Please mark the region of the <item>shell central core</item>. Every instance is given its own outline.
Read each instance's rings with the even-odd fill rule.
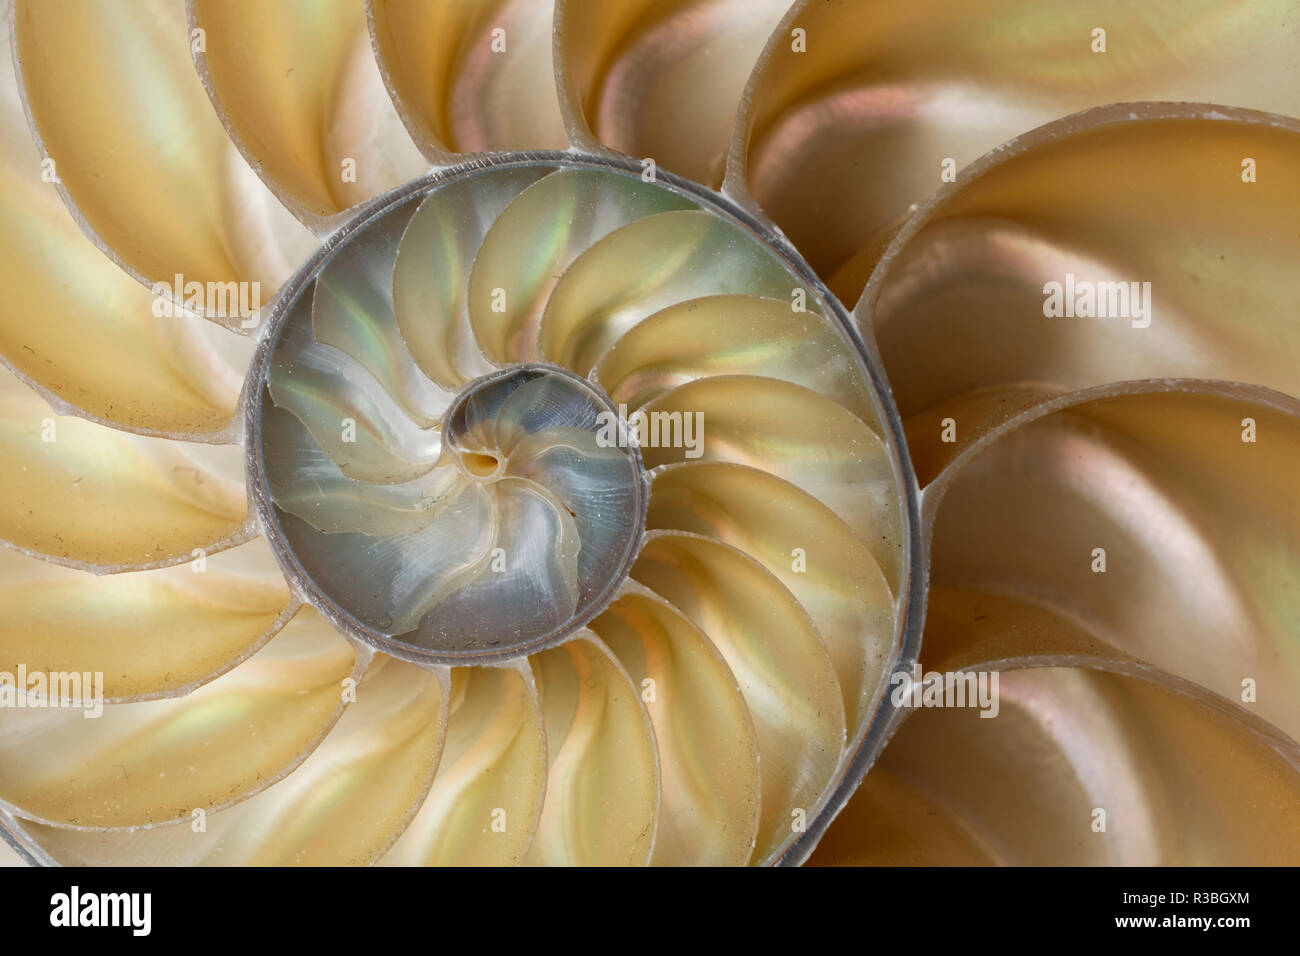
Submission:
[[[432,424],[425,427],[426,462],[400,474],[372,473],[348,459],[330,462],[332,481],[321,481],[321,444],[301,420],[277,407],[272,389],[264,403],[263,455],[282,543],[299,569],[311,602],[362,639],[386,652],[409,659],[446,663],[501,660],[529,654],[564,637],[600,610],[625,577],[644,526],[645,493],[639,453],[634,443],[608,440],[621,432],[612,403],[598,388],[567,370],[543,364],[516,364],[467,382]],[[338,395],[336,404],[346,410],[350,396]]]

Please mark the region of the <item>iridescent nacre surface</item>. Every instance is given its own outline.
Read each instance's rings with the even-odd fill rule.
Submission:
[[[1,0],[0,157],[0,498],[0,671],[47,681],[34,706],[0,706],[0,834],[37,862],[80,864],[744,864],[820,863],[1294,863],[1300,856],[1300,715],[1297,346],[1297,1],[801,0]],[[897,705],[884,691],[920,654],[926,668],[1002,677],[998,714]],[[1137,314],[1104,317],[1043,313],[1049,283],[1150,283]],[[669,441],[622,445],[591,419],[606,412],[668,425]]]

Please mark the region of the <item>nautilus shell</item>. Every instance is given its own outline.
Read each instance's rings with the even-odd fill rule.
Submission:
[[[686,0],[138,0],[11,0],[3,86],[0,359],[0,831],[28,862],[65,864],[722,865],[789,863],[1298,863],[1300,855],[1300,145],[1300,4],[953,2]],[[943,699],[955,676],[973,689],[964,706]]]

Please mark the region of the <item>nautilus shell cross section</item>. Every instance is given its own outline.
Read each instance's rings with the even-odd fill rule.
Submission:
[[[157,865],[703,865],[833,863],[1294,863],[1300,856],[1300,327],[1299,0],[910,0],[0,0],[0,708],[0,838],[31,863]]]
[[[901,550],[897,484],[879,433],[871,381],[850,335],[792,266],[725,208],[626,169],[570,160],[557,164],[516,160],[422,184],[362,216],[286,289],[250,384],[249,449],[253,492],[282,565],[310,602],[344,631],[398,658],[446,664],[509,660],[561,643],[607,608],[630,579],[667,591],[707,589],[711,563],[761,558],[697,525],[718,515],[701,497],[718,491],[717,474],[774,486],[767,503],[775,511],[785,498],[819,498],[876,573],[876,602],[887,605]],[[890,640],[893,621],[865,603],[832,656],[820,647],[839,710],[861,717],[883,673],[884,657],[866,660],[865,632]],[[806,616],[780,578],[805,569],[809,543],[793,527],[760,565],[753,578]],[[771,526],[761,508],[738,525]],[[645,534],[651,502],[658,527]]]
[[[389,806],[370,843],[331,842],[328,822],[297,837],[294,857],[319,861],[762,862],[781,857],[841,783],[871,725],[901,643],[897,606],[906,559],[901,460],[866,353],[845,313],[790,250],[718,195],[628,161],[552,153],[512,153],[421,178],[362,207],[287,284],[270,309],[244,389],[244,453],[251,509],[293,593],[352,643],[357,661],[370,661],[347,713],[425,705],[432,734],[496,756],[494,788],[457,802],[438,782],[421,797],[434,753],[393,763],[412,774],[409,806]],[[286,818],[328,757],[339,724],[300,768],[267,790],[246,778],[221,802],[201,786],[176,803],[165,785],[104,810],[90,793],[71,802],[12,792],[42,838],[68,858],[89,852],[65,827],[91,826],[121,851],[207,862],[282,861],[290,846],[221,838],[196,854],[177,808],[191,804],[217,809],[216,819]],[[504,805],[533,818],[523,838],[450,849],[457,825],[484,832],[482,813]],[[304,736],[330,715],[303,712]]]

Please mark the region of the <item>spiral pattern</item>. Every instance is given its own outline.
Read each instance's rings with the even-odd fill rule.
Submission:
[[[128,746],[147,767],[175,758],[158,743],[172,721],[125,728],[127,703],[77,737],[97,756],[82,789],[11,790],[6,797],[55,851],[86,860],[117,851],[199,862],[480,862],[734,864],[779,858],[825,801],[878,705],[897,645],[895,596],[903,560],[897,478],[862,352],[818,288],[721,201],[616,165],[563,159],[504,162],[436,177],[366,211],[280,293],[246,388],[256,402],[247,440],[256,512],[293,590],[354,642],[351,654],[294,645],[290,628],[240,668],[185,697],[175,721],[194,720],[205,690],[219,700],[284,654],[328,655],[300,672],[309,687],[267,686],[274,699],[249,701],[278,732],[253,765],[131,791],[100,804],[110,764]],[[300,809],[349,747],[365,754],[347,766],[357,802],[379,785],[363,777],[381,762],[390,789],[364,839],[337,836],[350,804],[341,800],[304,831],[271,840],[269,827]],[[189,839],[174,806],[213,808],[216,838]],[[330,681],[360,681],[340,720],[329,698]],[[263,790],[268,769],[300,762],[282,782]],[[235,721],[213,746],[230,747],[246,730]],[[85,826],[107,837],[90,847],[73,835]],[[327,733],[305,761],[293,747]],[[71,733],[59,722],[30,733]]]
[[[0,705],[0,833],[35,862],[172,864],[843,863],[1293,863],[1300,858],[1300,654],[1297,643],[1300,441],[1296,323],[1300,150],[1297,1],[1059,0],[681,0],[134,0],[3,0],[0,76],[0,279],[0,676],[34,674],[33,706]],[[1001,676],[997,715],[895,701],[889,690],[912,670]],[[621,441],[652,418],[683,425],[682,442]]]
[[[555,643],[608,602],[637,552],[645,519],[643,460],[656,469],[723,460],[785,478],[824,501],[865,541],[874,539],[872,562],[897,574],[898,527],[895,486],[883,445],[864,420],[875,421],[870,388],[844,337],[806,303],[813,292],[744,229],[673,190],[610,169],[530,166],[478,172],[437,186],[384,212],[341,244],[273,333],[258,445],[284,543],[327,610],[335,607],[384,647],[418,648],[442,664],[507,657]],[[795,447],[781,440],[803,407],[816,416],[823,434],[806,433]],[[484,224],[480,237],[459,229],[455,250],[439,242],[459,215]],[[855,710],[862,704],[860,662],[848,675]],[[802,563],[797,539],[785,546],[792,567]]]
[[[796,832],[790,821],[820,800],[846,752],[846,733],[859,734],[881,693],[894,638],[893,588],[901,549],[896,487],[861,360],[805,282],[739,223],[683,192],[621,170],[569,163],[483,169],[427,187],[374,216],[325,261],[272,333],[258,444],[291,579],[300,568],[317,607],[341,610],[362,639],[399,656],[445,664],[509,660],[579,637],[586,649],[560,648],[567,666],[624,674],[626,719],[654,730],[641,746],[639,806],[660,802],[655,860],[680,863],[737,863],[772,856]],[[603,815],[583,804],[592,843],[610,844]],[[640,826],[628,853],[644,857],[656,828]],[[450,247],[448,222],[481,223],[477,234],[460,227]],[[533,660],[539,676],[555,669],[545,652]],[[763,539],[741,529],[767,525]],[[543,709],[551,679],[540,677]]]

